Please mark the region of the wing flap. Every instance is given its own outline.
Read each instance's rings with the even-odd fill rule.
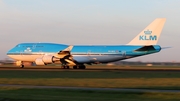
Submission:
[[[67,65],[72,66],[76,65],[74,61],[67,59],[64,60],[67,62]]]

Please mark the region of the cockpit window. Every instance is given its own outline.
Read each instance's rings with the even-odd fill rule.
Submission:
[[[16,47],[20,47],[20,45],[16,45]]]

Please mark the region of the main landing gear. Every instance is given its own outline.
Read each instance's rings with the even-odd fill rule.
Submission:
[[[63,69],[69,69],[69,66],[62,66]]]
[[[73,69],[85,69],[87,67],[84,65],[77,65],[79,66],[75,65],[77,66],[73,66]],[[67,66],[62,66],[63,69],[69,69],[71,67]]]

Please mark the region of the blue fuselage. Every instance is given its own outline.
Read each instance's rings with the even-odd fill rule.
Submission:
[[[145,48],[143,49],[144,46],[123,45],[112,45],[114,46],[108,45],[74,45],[72,50],[71,51],[71,55],[72,55],[74,60],[75,60],[79,63],[106,63],[121,60],[135,57],[150,54],[155,53],[160,51],[161,49],[162,48],[158,45],[153,45],[151,48],[153,47],[153,49],[147,49]],[[7,55],[12,58],[16,60],[23,61],[31,62],[36,61],[33,59],[39,58],[39,57],[44,55],[51,54],[51,55],[56,54],[62,50],[63,50],[69,46],[69,45],[60,44],[48,43],[21,43],[23,44],[19,44],[10,50],[8,51]],[[28,60],[28,57],[34,57]],[[140,49],[142,50],[137,50]]]

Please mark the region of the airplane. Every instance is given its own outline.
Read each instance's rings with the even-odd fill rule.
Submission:
[[[140,56],[156,53],[161,51],[161,49],[160,45],[157,45],[161,32],[166,20],[166,18],[157,18],[149,25],[142,31],[132,40],[127,44],[125,45],[69,45],[53,43],[21,43],[15,46],[15,47],[11,49],[7,52],[7,56],[17,61],[16,64],[22,68],[24,68],[24,63],[26,62],[35,63],[36,65],[40,65],[42,66],[50,64],[61,64],[62,68],[67,69],[69,69],[71,65],[74,69],[84,69],[86,68],[85,64],[90,64],[88,65],[96,64],[113,62],[121,60],[128,59]]]

